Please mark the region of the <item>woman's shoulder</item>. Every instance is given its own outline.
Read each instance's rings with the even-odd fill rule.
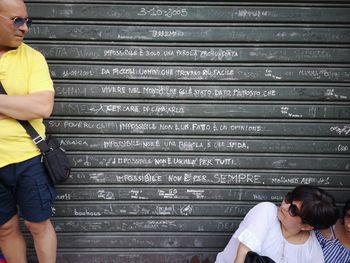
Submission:
[[[277,207],[274,203],[270,202],[260,202],[262,203],[258,203],[254,208],[261,209],[265,209],[272,210],[272,211],[277,209]]]
[[[325,262],[328,263],[350,262],[350,249],[349,249],[337,238],[326,239],[322,236],[323,240],[318,239],[320,240],[319,241],[324,253]]]
[[[277,207],[274,203],[268,202],[261,202],[254,206],[248,213],[246,217],[246,219],[251,218],[255,220],[257,220],[257,218],[260,218],[262,221],[264,217],[267,221],[272,220],[275,218],[277,218]]]
[[[263,211],[264,213],[271,214],[276,214],[277,212],[277,207],[274,203],[270,202],[262,202],[253,207],[254,210]]]
[[[333,233],[332,229],[334,229],[334,226],[332,226],[326,229],[316,230],[314,231],[316,235],[317,239],[321,240],[319,239],[329,240],[334,238],[332,233]]]

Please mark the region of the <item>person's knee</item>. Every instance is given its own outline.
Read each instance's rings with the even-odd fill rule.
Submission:
[[[1,225],[0,226],[0,239],[6,238],[8,236],[15,232],[21,231],[19,229],[18,219],[17,216],[15,216],[13,217],[5,223]]]
[[[43,233],[47,231],[48,229],[52,227],[51,222],[48,218],[47,220],[40,222],[29,222],[31,221],[24,220],[24,224],[33,235]]]

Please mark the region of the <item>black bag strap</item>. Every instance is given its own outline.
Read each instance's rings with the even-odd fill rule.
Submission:
[[[35,145],[39,148],[42,154],[44,154],[50,151],[51,150],[47,143],[46,142],[37,132],[29,122],[30,121],[20,120],[16,120],[20,123],[30,136]],[[7,94],[0,80],[0,94]]]

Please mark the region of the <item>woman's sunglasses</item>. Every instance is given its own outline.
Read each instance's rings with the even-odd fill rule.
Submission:
[[[30,18],[25,18],[19,17],[9,18],[2,15],[0,15],[2,17],[6,19],[12,20],[13,21],[13,25],[15,28],[19,28],[25,24],[26,24],[28,28],[30,27],[32,23],[32,19]]]
[[[288,211],[290,215],[291,216],[293,217],[298,216],[302,218],[302,217],[301,213],[299,209],[296,205],[292,203],[294,200],[291,192],[288,192],[284,199],[285,203],[290,205]]]

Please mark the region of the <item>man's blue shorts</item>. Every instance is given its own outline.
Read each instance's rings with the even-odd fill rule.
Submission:
[[[20,216],[21,216],[26,220],[32,222],[40,222],[49,219],[53,214],[52,208],[51,206],[56,197],[56,191],[54,187],[47,177],[45,169],[40,156],[38,156],[22,162],[8,165],[4,167],[0,168],[0,225],[4,224],[14,216],[18,212],[17,207],[18,207]]]

